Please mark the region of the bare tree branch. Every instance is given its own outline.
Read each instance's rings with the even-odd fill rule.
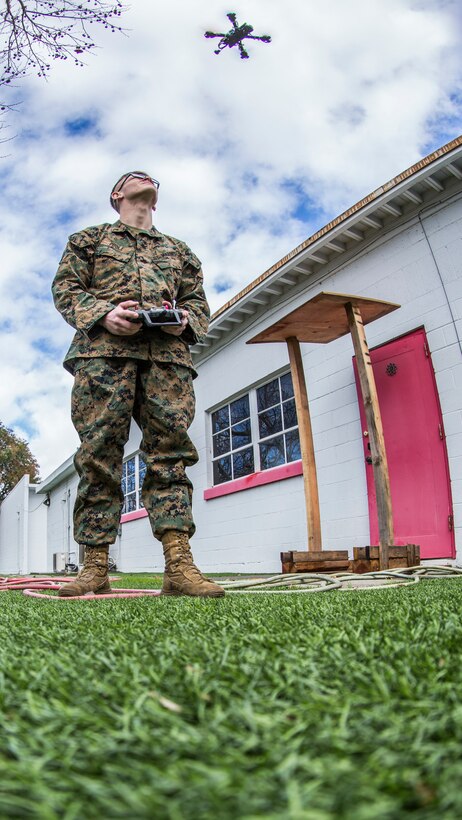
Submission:
[[[113,32],[123,30],[117,23],[124,9],[121,0],[45,0],[0,0],[3,9],[0,14],[0,86],[9,85],[27,74],[35,71],[39,77],[46,77],[53,61],[72,59],[75,65],[81,67],[83,63],[82,56],[96,48],[90,28],[93,24],[98,24]],[[0,103],[0,110],[4,111],[12,107],[5,103]]]

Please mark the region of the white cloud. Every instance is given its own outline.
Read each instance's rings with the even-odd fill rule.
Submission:
[[[101,47],[82,70],[64,62],[53,65],[48,83],[31,77],[15,91],[24,104],[7,119],[18,138],[4,145],[6,157],[1,160],[0,240],[2,250],[0,343],[4,352],[0,385],[0,419],[28,437],[45,475],[74,451],[77,440],[70,421],[69,399],[72,380],[59,363],[73,334],[50,304],[50,285],[68,234],[79,227],[115,219],[107,194],[122,171],[143,166],[162,181],[156,224],[162,230],[185,239],[202,259],[211,305],[215,309],[329,219],[460,131],[460,11],[457,3],[426,0],[325,0],[321,5],[298,0],[246,0],[245,17],[257,34],[270,33],[272,44],[250,43],[250,60],[240,60],[236,50],[213,55],[216,41],[203,38],[206,29],[227,31],[226,3],[137,0],[123,18],[129,36],[93,30]],[[94,126],[74,135],[70,124],[90,120]]]

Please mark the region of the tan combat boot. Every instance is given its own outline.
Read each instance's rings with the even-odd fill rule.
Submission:
[[[162,536],[162,541],[166,565],[162,590],[162,595],[184,595],[202,597],[222,597],[225,593],[224,589],[203,576],[199,570],[194,564],[187,533],[181,531],[169,530]]]
[[[88,593],[102,594],[111,592],[108,575],[108,563],[109,545],[102,545],[97,547],[85,546],[84,555],[84,563],[75,580],[60,587],[58,594],[61,597],[83,596]]]

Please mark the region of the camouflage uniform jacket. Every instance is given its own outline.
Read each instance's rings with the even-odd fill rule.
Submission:
[[[77,332],[65,357],[64,366],[73,374],[76,359],[91,357],[124,357],[181,364],[193,369],[189,346],[203,339],[207,331],[210,313],[203,288],[203,277],[200,262],[184,242],[159,232],[154,227],[148,230],[133,229],[119,220],[112,225],[108,223],[87,228],[70,236],[52,286],[53,299],[58,310]],[[142,308],[159,307],[164,299],[171,302],[175,299],[178,307],[189,310],[189,324],[180,336],[173,336],[159,329],[142,328],[137,334],[130,336],[117,336],[109,332],[98,322],[119,303],[126,300],[137,300]]]

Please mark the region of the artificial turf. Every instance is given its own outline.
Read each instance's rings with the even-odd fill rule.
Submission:
[[[424,580],[413,588],[313,594],[246,595],[206,600],[160,598],[80,602],[31,599],[18,592],[0,593],[0,818],[63,820],[102,818],[165,818],[173,820],[276,818],[283,820],[462,818],[462,673],[462,580]],[[120,586],[150,586],[146,577],[124,576]]]

